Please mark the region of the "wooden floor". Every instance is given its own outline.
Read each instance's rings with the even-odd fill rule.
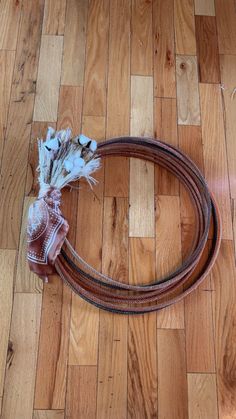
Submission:
[[[1,168],[0,231],[0,400],[2,407],[2,419],[123,419],[127,418],[144,419],[231,419],[236,418],[236,280],[234,243],[236,236],[236,13],[235,0],[141,0],[0,0],[0,147]],[[37,195],[37,155],[36,138],[45,134],[48,125],[59,128],[70,126],[75,134],[81,132],[98,140],[121,135],[156,136],[184,150],[200,167],[217,199],[223,221],[223,240],[216,266],[203,284],[183,302],[160,312],[138,317],[114,315],[94,308],[75,296],[55,275],[43,289],[42,282],[29,272],[25,257],[26,235],[25,230],[28,208]],[[70,238],[79,253],[96,268],[120,280],[135,283],[160,278],[177,266],[187,255],[194,229],[194,216],[187,194],[181,185],[165,171],[148,163],[134,159],[113,158],[108,160],[97,176],[99,183],[93,193],[84,182],[79,191],[66,191],[63,195],[63,211],[70,223]]]

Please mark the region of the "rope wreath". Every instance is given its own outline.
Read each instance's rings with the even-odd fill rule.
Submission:
[[[48,275],[57,272],[65,283],[71,287],[73,291],[90,303],[100,308],[110,311],[123,314],[132,314],[145,313],[159,310],[181,300],[198,286],[208,274],[214,263],[219,250],[221,238],[221,225],[219,212],[213,196],[209,190],[205,180],[197,166],[182,152],[176,148],[156,139],[137,137],[121,137],[108,140],[98,144],[84,136],[70,138],[71,133],[67,130],[56,133],[51,129],[45,142],[40,140],[39,155],[43,153],[39,167],[40,175],[39,179],[40,187],[39,197],[30,208],[28,226],[28,257],[30,268],[42,278],[46,280]],[[133,285],[119,282],[93,268],[77,254],[66,237],[68,230],[68,224],[61,213],[59,207],[62,187],[81,177],[86,177],[90,184],[97,182],[92,178],[91,173],[99,168],[100,160],[110,156],[119,156],[132,157],[146,160],[162,166],[176,176],[188,192],[192,202],[195,214],[195,236],[188,256],[180,267],[163,279],[146,284]],[[202,257],[208,242],[210,243],[209,250],[206,259]],[[49,143],[56,139],[57,143],[56,149],[52,150]],[[76,163],[76,158],[85,160]],[[45,166],[48,170],[45,177]]]

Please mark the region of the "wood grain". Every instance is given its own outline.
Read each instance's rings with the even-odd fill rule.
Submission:
[[[66,6],[66,0],[57,0],[56,2],[52,0],[45,0],[44,18],[43,23],[43,34],[50,35],[63,35],[64,33],[65,22]]]
[[[152,349],[156,348],[156,314],[152,313],[147,315],[129,317],[128,332],[128,409],[127,413],[129,418],[138,417],[155,417],[157,413],[157,366],[156,351]],[[155,240],[151,238],[129,238],[130,253],[129,262],[129,282],[133,284],[148,283],[153,281],[155,277]]]
[[[69,334],[70,318],[70,300],[71,296],[70,289],[61,283],[61,281],[56,275],[50,277],[50,281],[44,289],[42,307],[42,314],[39,347],[34,407],[36,409],[64,409],[65,405],[66,379]]]
[[[154,95],[158,97],[176,97],[175,70],[175,57],[174,34],[174,11],[173,0],[153,0],[153,20],[154,42]]]
[[[169,418],[176,417],[184,419],[188,417],[187,392],[187,382],[186,375],[185,356],[184,331],[180,330],[158,330],[157,335],[157,346],[158,368],[158,414],[160,418]]]
[[[217,374],[218,401],[219,411],[219,417],[232,419],[235,415],[236,391],[234,373],[236,367],[235,348],[235,343],[236,339],[235,330],[236,312],[235,297],[236,293],[235,286],[235,268],[232,242],[224,240],[221,245],[220,253],[212,272],[212,277],[215,288],[213,310],[213,314],[215,329],[216,368]]]
[[[84,76],[85,54],[85,46],[87,22],[88,0],[67,0],[66,21],[64,36],[64,50],[63,55],[62,78],[62,85],[83,86]]]
[[[86,62],[84,88],[84,109],[83,111],[84,115],[97,116],[104,116],[106,113],[106,98],[107,76],[108,63],[109,19],[109,2],[105,0],[94,0],[89,3],[87,35],[86,42]]]
[[[2,157],[3,148],[4,144],[6,130],[8,113],[10,98],[12,78],[15,58],[15,51],[0,51],[0,71],[1,75],[0,82],[0,157]]]
[[[200,84],[200,98],[201,104],[202,126],[203,149],[204,155],[205,174],[208,184],[216,199],[220,210],[222,221],[222,230],[223,238],[232,239],[232,226],[230,206],[229,188],[225,142],[225,136],[223,120],[221,93],[218,85],[211,84]],[[209,112],[209,102],[211,105],[211,112]]]
[[[123,135],[129,135],[130,113],[130,30],[131,4],[130,0],[114,0],[110,6],[110,26],[113,30],[109,32],[109,58],[108,79],[106,137],[108,138]],[[128,159],[116,157],[107,159],[105,163],[105,196],[127,197],[129,188],[129,168]]]
[[[0,397],[4,396],[3,395],[3,391],[5,374],[5,369],[7,357],[7,353],[9,336],[10,329],[11,315],[13,300],[13,283],[16,253],[14,250],[0,250],[0,265],[1,269],[0,288],[0,327],[1,331],[0,352]]]
[[[130,158],[130,169],[129,206],[129,237],[154,237],[154,164],[138,159]],[[131,135],[136,136],[153,136],[153,78],[149,77],[131,76]]]
[[[178,120],[179,125],[200,125],[200,113],[199,96],[198,85],[197,62],[196,57],[192,56],[176,56],[176,66],[177,88],[177,98]]]
[[[187,55],[196,55],[196,43],[195,34],[194,11],[194,0],[174,0],[174,16],[175,34],[176,50],[176,54]]]
[[[226,139],[227,157],[229,177],[231,198],[236,198],[236,181],[235,177],[236,169],[236,161],[235,138],[236,133],[235,118],[235,112],[236,108],[235,101],[235,97],[232,96],[236,83],[235,73],[236,69],[236,57],[233,55],[221,55],[220,58],[221,76],[222,82],[225,87],[222,91],[223,105],[224,116],[225,130]]]
[[[21,228],[19,248],[17,262],[16,276],[15,283],[15,292],[34,293],[41,293],[43,288],[43,281],[39,277],[29,270],[28,262],[26,258],[27,244],[27,225],[29,206],[34,202],[35,198],[31,197],[24,198],[24,204],[22,221]]]
[[[218,417],[217,399],[216,384],[216,378],[214,374],[188,374],[188,385],[189,417],[192,419],[214,419]]]
[[[16,48],[19,26],[21,11],[22,4],[22,0],[18,1],[6,0],[0,1],[0,19],[1,23],[0,44],[0,50],[15,50]]]
[[[34,2],[24,2],[22,12],[22,16],[18,39],[11,96],[6,134],[6,139],[3,153],[0,186],[1,191],[0,214],[0,246],[3,248],[16,248],[18,244],[23,203],[24,187],[26,175],[28,150],[30,138],[30,125],[32,120],[34,101],[35,81],[36,81],[39,50],[43,12],[43,0],[38,0]],[[31,36],[27,36],[30,32]]]
[[[132,3],[132,8],[131,35],[132,33],[131,42],[131,74],[136,75],[151,76],[153,72],[153,57],[152,34],[152,1],[148,2],[144,0],[133,0]]]
[[[66,418],[73,419],[83,418],[96,419],[96,392],[97,368],[89,366],[80,367],[76,366],[69,366],[68,373],[68,389],[66,409]]]
[[[219,54],[236,54],[236,28],[235,24],[236,14],[235,4],[234,0],[229,0],[226,2],[223,0],[215,0],[215,5],[217,24],[218,35],[219,47]]]
[[[219,60],[218,47],[217,30],[215,17],[211,16],[196,16],[195,20],[196,26],[197,53],[198,57],[199,75],[199,81],[203,83],[220,83],[220,75]]]
[[[180,209],[179,197],[175,196],[158,196],[156,202],[156,276],[158,280],[162,279],[180,266],[182,262],[181,249]],[[182,300],[180,302],[157,313],[157,328],[166,328],[179,329],[184,328],[184,306]]]
[[[214,16],[215,16],[215,4],[214,0],[194,0],[195,6],[195,15]]]
[[[57,121],[57,115],[59,92],[61,69],[63,38],[58,36],[47,35],[43,35],[42,38],[39,62],[39,66],[36,90],[35,104],[34,109],[34,121]],[[49,65],[48,57],[50,57],[50,63]]]
[[[164,141],[178,148],[177,121],[177,116],[176,99],[166,98],[155,98],[154,103],[154,137]],[[179,183],[176,177],[169,172],[165,169],[160,166],[155,165],[155,193],[162,195],[179,195]]]
[[[32,418],[33,409],[34,387],[36,370],[37,352],[40,322],[41,302],[41,294],[31,294],[17,293],[14,298],[12,320],[10,336],[11,346],[11,355],[7,366],[6,373],[5,389],[4,394],[2,412],[2,419],[8,419],[23,418],[28,419]]]
[[[64,419],[64,410],[34,410],[33,417],[33,419]]]

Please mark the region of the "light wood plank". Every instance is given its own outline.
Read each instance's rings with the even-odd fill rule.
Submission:
[[[216,22],[215,17],[211,16],[196,16],[195,20],[196,26],[197,52],[198,58],[199,72],[199,76],[200,82],[205,83],[220,83],[220,70],[219,65],[218,44]]]
[[[121,418],[126,417],[127,393],[127,316],[118,315],[101,310],[100,315],[99,342],[98,373],[97,418],[106,419]],[[117,280],[128,283],[128,200],[124,198],[105,198],[104,203],[104,218],[103,243],[102,271]]]
[[[43,21],[43,34],[50,35],[63,35],[64,33],[65,22],[66,6],[66,0],[57,0],[56,2],[52,0],[45,0],[44,20]]]
[[[87,262],[100,271],[101,271],[102,245],[102,230],[103,208],[103,198],[104,170],[102,169],[95,175],[99,183],[91,190],[85,182],[81,183],[81,188],[79,192],[78,213],[76,231],[76,250]],[[72,297],[71,319],[70,334],[69,363],[72,365],[97,365],[98,346],[99,310],[86,302],[74,294]],[[88,136],[97,140],[103,139],[105,135],[105,118],[101,117],[83,117],[83,130]]]
[[[236,69],[236,56],[230,55],[221,55],[220,58],[221,73],[222,83],[226,88],[222,90],[223,98],[223,106],[225,122],[226,145],[227,151],[227,156],[229,177],[231,197],[235,199],[236,197],[236,156],[235,143],[236,127],[235,120],[236,102],[235,95],[233,98],[232,93],[236,86],[236,79],[235,75]]]
[[[7,356],[7,351],[10,328],[11,315],[13,300],[13,281],[15,264],[16,252],[12,250],[0,250],[0,266],[1,270],[0,285],[0,327],[1,331],[0,352],[0,397],[4,396],[3,395],[3,390],[5,374],[5,368]]]
[[[174,7],[173,0],[153,0],[153,19],[154,41],[154,95],[160,97],[176,97],[175,70],[175,56],[174,33]]]
[[[67,364],[70,318],[70,306],[71,294],[70,290],[67,286],[63,286],[60,278],[56,276],[50,276],[49,283],[45,286],[43,295],[41,327],[38,358],[34,408],[36,409],[64,409],[65,405],[66,382]]]
[[[24,201],[23,216],[22,220],[21,229],[19,249],[17,261],[17,265],[15,285],[15,292],[25,292],[41,293],[43,288],[43,281],[35,274],[29,270],[28,262],[26,258],[27,244],[27,225],[29,206],[34,202],[35,198],[31,197],[27,197]]]
[[[216,379],[214,374],[188,374],[188,395],[189,417],[192,419],[215,419],[218,417],[217,398],[216,383]]]
[[[187,391],[187,384],[185,360],[184,330],[158,330],[157,335],[157,346],[158,368],[158,414],[160,418],[179,418],[183,419],[188,418]]]
[[[178,123],[181,125],[200,125],[200,111],[199,98],[198,83],[197,62],[196,57],[192,56],[177,56],[176,59],[177,88],[177,97],[178,119]]]
[[[232,239],[232,227],[230,203],[228,175],[227,170],[227,164],[223,118],[223,113],[221,97],[221,93],[218,85],[210,84],[200,84],[200,98],[201,104],[202,126],[203,150],[204,154],[205,174],[209,187],[214,194],[218,204],[222,220],[222,230],[223,238]],[[211,105],[211,112],[209,112],[209,102]]]
[[[43,0],[38,0],[34,2],[24,2],[18,40],[11,95],[6,134],[6,139],[3,153],[0,186],[1,191],[0,212],[0,247],[7,248],[16,248],[18,244],[22,211],[25,182],[27,167],[27,160],[30,137],[30,133],[34,102],[34,98],[35,84],[36,80],[43,13]]]
[[[67,0],[66,23],[65,27],[64,40],[63,67],[62,65],[62,85],[83,86],[84,78],[85,52],[85,46],[87,23],[88,0]]]
[[[84,107],[83,111],[84,115],[97,116],[104,116],[106,113],[106,96],[107,78],[108,56],[109,26],[109,2],[105,0],[92,0],[89,5],[88,18],[88,25],[86,43],[86,64],[85,71],[84,94]]]
[[[82,115],[82,99],[83,91],[81,87],[75,86],[61,86],[60,89],[59,101],[58,114],[58,125],[59,129],[65,129],[68,127],[72,129],[74,135],[78,135],[81,129]]]
[[[155,98],[154,103],[154,136],[159,139],[164,141],[178,148],[177,121],[177,110],[176,99],[166,98]],[[155,193],[162,195],[179,195],[179,184],[178,179],[165,169],[158,165],[155,165]]]
[[[154,164],[138,159],[131,158],[130,163],[130,194],[129,225],[129,237],[154,237]],[[153,78],[151,77],[131,76],[131,135],[136,136],[153,136]]]
[[[212,277],[215,289],[214,296],[213,313],[215,328],[215,338],[216,360],[217,379],[219,418],[233,419],[235,415],[236,395],[236,390],[234,377],[232,373],[236,368],[235,346],[236,336],[235,332],[236,312],[236,306],[235,301],[236,297],[235,278],[235,266],[234,261],[233,246],[231,241],[223,240],[218,258],[212,272]]]
[[[56,121],[57,119],[58,102],[61,71],[61,67],[63,43],[63,36],[43,35],[42,38],[37,82],[34,112],[34,121]],[[49,62],[49,56],[50,58],[50,65]]]
[[[156,204],[156,276],[158,279],[162,279],[181,265],[181,240],[180,217],[180,206],[179,197],[173,196],[158,196]],[[157,313],[157,328],[168,328],[179,329],[184,328],[184,307],[183,300],[162,310]]]
[[[235,4],[234,0],[228,0],[227,2],[223,0],[215,0],[215,5],[217,25],[218,36],[219,46],[219,50],[220,54],[236,54],[236,24],[235,26],[236,13]]]
[[[195,15],[216,16],[215,15],[215,4],[214,0],[194,0],[195,6]]]
[[[13,419],[18,418],[31,419],[33,411],[34,385],[35,381],[37,354],[41,307],[41,294],[31,294],[17,293],[14,298],[12,321],[10,336],[10,340],[12,343],[12,354],[6,372],[6,379],[5,383],[2,413],[2,419]]]
[[[92,366],[86,366],[82,367],[74,366],[69,366],[68,373],[68,387],[66,409],[66,418],[71,419],[87,418],[96,419],[96,408],[97,368]]]
[[[130,32],[131,4],[131,0],[114,0],[110,5],[110,28],[113,28],[109,33],[109,58],[108,81],[107,104],[107,119],[106,136],[107,138],[125,135],[129,135],[130,115]],[[128,159],[121,157],[111,158],[105,161],[105,171],[107,174],[105,177],[105,196],[128,197],[129,185],[129,168]]]
[[[153,57],[152,34],[152,1],[148,2],[144,0],[133,0],[132,3],[132,26],[131,30],[132,35],[131,52],[131,74],[136,75],[151,76],[153,72]]]
[[[139,417],[155,417],[157,413],[157,373],[156,344],[156,317],[155,313],[140,316],[130,316],[128,327],[128,418]],[[130,251],[129,256],[129,282],[133,284],[142,283],[148,283],[153,281],[155,277],[155,239],[149,238],[131,238],[129,241]]]
[[[64,419],[64,410],[34,410],[33,417],[33,419]]]
[[[195,34],[194,11],[194,0],[174,0],[174,14],[175,34],[176,50],[176,54],[189,55],[196,55],[196,43]]]
[[[15,50],[16,48],[19,26],[21,11],[22,4],[22,0],[15,1],[9,0],[4,0],[0,2],[0,19],[1,23],[0,44],[0,50]]]
[[[236,202],[234,199],[232,202],[232,212],[233,218],[232,216],[233,220],[233,232],[234,243],[235,259],[236,262]]]
[[[15,58],[15,51],[0,51],[0,72],[1,76],[0,81],[0,158],[2,155],[3,149],[6,130],[8,113],[10,98],[12,78]]]

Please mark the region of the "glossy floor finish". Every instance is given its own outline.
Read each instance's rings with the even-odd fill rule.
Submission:
[[[1,188],[0,211],[0,397],[3,419],[124,419],[128,418],[143,419],[231,419],[236,418],[236,300],[234,243],[236,236],[236,15],[234,0],[0,0],[0,124]],[[37,137],[43,136],[48,125],[59,128],[70,126],[75,134],[81,132],[98,140],[123,135],[154,136],[181,148],[196,162],[203,172],[218,202],[222,216],[223,238],[220,254],[212,272],[199,289],[182,302],[160,312],[142,316],[127,317],[100,311],[77,297],[55,276],[43,287],[41,281],[29,272],[25,258],[26,236],[25,230],[28,208],[37,195]],[[164,276],[182,262],[188,253],[194,233],[194,216],[187,193],[175,178],[162,169],[136,159],[113,158],[107,160],[97,176],[99,182],[93,191],[82,181],[79,190],[68,190],[63,193],[63,212],[70,223],[69,238],[80,254],[93,266],[121,281],[147,282]]]

